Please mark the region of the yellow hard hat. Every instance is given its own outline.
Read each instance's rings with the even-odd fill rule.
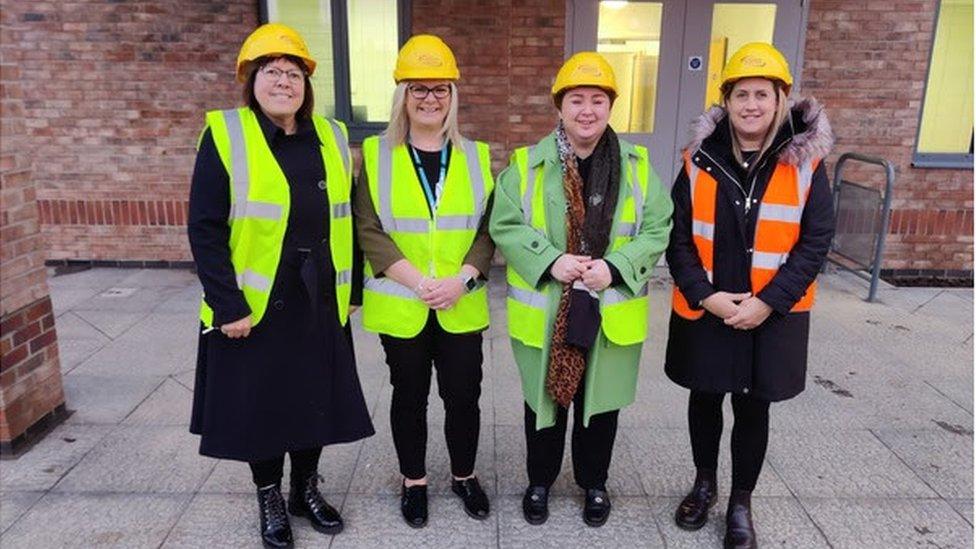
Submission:
[[[305,42],[299,33],[290,27],[279,23],[267,23],[254,30],[245,40],[238,55],[236,72],[238,82],[246,82],[248,75],[249,64],[258,58],[270,55],[289,55],[301,58],[304,62],[309,75],[313,74],[317,64],[311,57]]]
[[[403,45],[399,52],[393,76],[396,83],[406,80],[459,80],[460,74],[453,52],[442,39],[436,36],[427,34],[420,34],[412,37]]]
[[[793,81],[789,69],[788,63],[784,56],[773,46],[767,43],[759,42],[753,42],[744,45],[733,54],[723,69],[721,77],[723,87],[728,83],[744,78],[753,77],[759,77],[778,80],[785,84],[785,91],[788,95]]]
[[[583,86],[592,86],[604,89],[610,96],[612,101],[617,95],[617,89],[615,75],[611,66],[603,56],[596,52],[584,51],[575,54],[566,60],[558,72],[551,89],[551,93],[554,99],[567,89]]]

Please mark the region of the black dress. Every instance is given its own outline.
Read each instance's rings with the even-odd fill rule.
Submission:
[[[261,113],[256,112],[266,139],[289,183],[291,204],[281,258],[265,315],[247,338],[229,339],[216,329],[200,336],[190,432],[201,435],[200,454],[249,462],[281,457],[284,452],[358,440],[374,434],[356,370],[350,328],[340,326],[335,299],[334,273],[328,243],[328,200],[317,135],[310,121],[301,122],[295,135],[286,135]],[[233,322],[251,312],[236,284],[228,247],[229,179],[208,129],[202,138],[192,181],[188,229],[192,249],[207,303],[213,308],[215,325]],[[356,258],[352,280],[361,282],[361,258]],[[353,287],[353,303],[361,302],[361,287]]]

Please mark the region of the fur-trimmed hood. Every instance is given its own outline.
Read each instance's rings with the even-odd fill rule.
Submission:
[[[801,98],[796,100],[790,99],[790,115],[780,133],[786,132],[785,137],[791,138],[778,154],[778,160],[791,165],[799,165],[812,158],[822,158],[828,155],[834,145],[834,135],[822,106],[814,98]],[[697,118],[691,125],[692,139],[687,148],[691,152],[698,150],[708,137],[712,135],[717,127],[727,116],[726,108],[719,106],[713,106]]]

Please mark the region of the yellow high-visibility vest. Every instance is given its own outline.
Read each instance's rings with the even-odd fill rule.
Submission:
[[[537,289],[529,285],[510,264],[507,268],[508,293],[507,304],[509,335],[530,347],[543,348],[548,326],[549,292],[561,290],[559,284],[546,284]],[[646,283],[635,296],[611,287],[600,292],[601,328],[611,342],[620,345],[630,345],[643,342],[647,335],[648,291]],[[643,214],[644,198],[647,194],[649,167],[648,154],[645,147],[635,146],[634,152],[624,157],[629,169],[623,170],[620,185],[630,189],[625,198],[617,204],[618,217],[608,252],[616,250],[632,240],[639,232]],[[543,191],[543,159],[533,154],[537,147],[521,147],[513,153],[521,177],[520,192],[523,216],[526,223],[548,238],[546,219],[546,202]]]
[[[256,115],[249,107],[207,112],[206,122],[211,131],[220,158],[230,178],[230,213],[229,217],[231,261],[240,287],[251,310],[252,327],[258,325],[265,313],[281,254],[290,206],[289,184],[267,143]],[[350,198],[352,162],[345,126],[341,122],[313,115],[312,120],[321,145],[320,151],[326,177],[329,205],[329,237],[331,258],[335,273],[335,293],[340,324],[345,325],[348,317],[353,261],[353,236]],[[213,312],[204,300],[201,306],[200,319],[208,327],[212,326]]]
[[[392,147],[385,136],[373,136],[363,141],[362,152],[371,198],[384,231],[389,235],[407,260],[423,274],[430,277],[458,276],[465,257],[474,241],[494,185],[491,173],[489,148],[486,143],[463,139],[461,146],[452,149],[442,190],[432,216],[405,143]],[[387,277],[376,277],[371,264],[366,261],[363,300],[363,325],[365,330],[409,339],[420,333],[427,321],[430,309],[415,293],[413,288],[408,288]],[[487,289],[483,286],[465,294],[449,309],[436,311],[438,321],[446,332],[465,333],[487,328],[489,321]]]

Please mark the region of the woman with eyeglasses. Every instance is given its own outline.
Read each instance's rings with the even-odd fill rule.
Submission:
[[[493,189],[488,145],[461,137],[457,123],[459,71],[452,51],[439,37],[417,34],[400,49],[393,77],[396,83],[390,123],[383,134],[366,139],[362,146],[363,166],[355,191],[354,208],[360,245],[366,256],[363,305],[363,327],[380,335],[392,383],[391,426],[401,474],[401,513],[410,527],[424,527],[428,517],[426,455],[428,399],[432,370],[436,370],[438,391],[445,408],[444,432],[450,459],[453,492],[459,496],[466,514],[480,520],[489,516],[489,502],[474,473],[480,422],[479,398],[482,375],[482,334],[489,322],[486,282],[494,249],[486,225]]]
[[[355,258],[351,210],[352,162],[344,125],[314,114],[310,78],[316,67],[300,34],[280,23],[260,26],[245,40],[238,56],[237,78],[243,85],[244,107],[206,113],[206,126],[200,138],[191,186],[188,229],[190,244],[204,292],[195,387],[190,432],[201,435],[200,453],[211,457],[248,462],[257,491],[262,541],[268,547],[290,547],[294,540],[280,487],[285,453],[291,457],[290,488],[287,513],[308,518],[313,529],[332,535],[344,528],[340,514],[326,502],[318,488],[318,464],[323,446],[362,439],[374,433],[357,374],[348,317],[361,300],[360,259]]]

